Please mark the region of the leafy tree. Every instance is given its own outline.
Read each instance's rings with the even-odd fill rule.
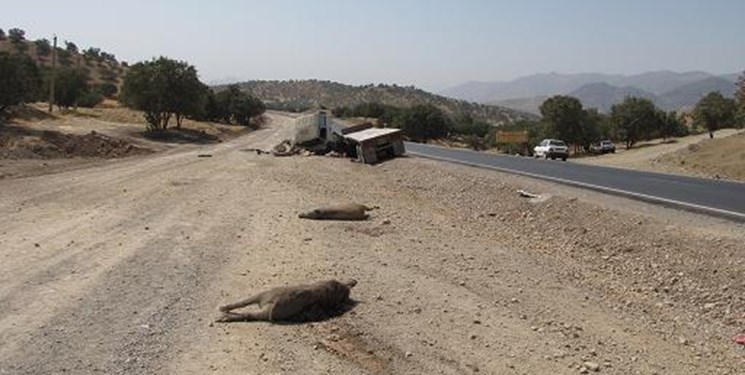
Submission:
[[[452,120],[451,130],[455,133],[466,136],[473,136],[479,138],[483,138],[492,131],[492,127],[488,122],[474,120],[472,116],[468,114],[462,114],[458,116],[455,116]],[[469,141],[470,144],[476,141]]]
[[[408,109],[402,111],[394,120],[394,127],[402,129],[407,136],[413,140],[420,141],[445,137],[449,131],[448,119],[442,110],[432,105],[416,105]]]
[[[96,90],[92,90],[90,91],[86,91],[81,94],[78,99],[78,105],[81,107],[92,108],[104,101],[104,96]]]
[[[100,60],[101,54],[101,50],[98,48],[95,48],[91,47],[83,51],[83,55],[88,59],[95,60]]]
[[[25,52],[28,48],[25,37],[25,31],[21,29],[17,28],[13,28],[8,31],[8,37],[10,41],[16,48],[20,52]]]
[[[7,37],[4,30],[1,27],[0,30],[0,41],[3,41],[7,39]]]
[[[582,122],[582,131],[579,138],[579,142],[586,151],[590,149],[591,144],[602,139],[612,139],[607,117],[595,108],[591,108],[583,111]]]
[[[5,52],[0,52],[0,112],[9,106],[37,99],[39,96],[41,88],[41,76],[38,68],[34,62],[27,56],[23,55],[12,55]]]
[[[133,65],[125,77],[120,100],[128,107],[144,111],[150,130],[163,130],[167,128],[170,118],[175,115],[178,122],[185,115],[199,112],[203,105],[205,86],[199,81],[196,69],[185,62],[162,57],[146,62],[141,62]]]
[[[12,44],[17,44],[21,43],[25,41],[25,31],[21,29],[17,28],[13,28],[9,30],[8,31],[8,37]]]
[[[688,129],[680,120],[679,116],[675,111],[665,112],[661,110],[657,113],[659,124],[658,133],[664,140],[673,137],[678,137],[688,135]]]
[[[649,139],[657,125],[659,120],[656,107],[650,99],[634,97],[627,97],[623,102],[612,106],[611,111],[611,121],[616,129],[619,138],[625,142],[627,148],[632,148],[634,144],[641,140]]]
[[[110,98],[115,96],[118,92],[118,89],[116,85],[112,83],[103,83],[95,86],[93,91],[94,91],[102,95],[102,96]]]
[[[79,53],[79,50],[76,44],[72,42],[66,41],[64,41],[66,51],[71,54],[75,54]]]
[[[583,110],[581,102],[576,98],[568,96],[557,95],[548,99],[541,105],[540,110],[541,114],[546,122],[553,128],[553,132],[563,139],[570,143],[575,144],[575,148],[584,142],[585,137],[584,135],[585,131],[584,127],[586,124],[584,117],[585,113]]]
[[[68,50],[58,47],[56,48],[57,60],[60,65],[60,66],[67,67],[71,65],[71,63],[70,59],[72,55]]]
[[[50,44],[49,40],[45,39],[39,39],[41,40],[36,40],[34,43],[36,48],[36,52],[38,56],[45,57],[50,55],[52,50],[51,44]]]
[[[732,125],[735,119],[736,111],[736,104],[734,99],[725,98],[720,92],[711,92],[701,99],[697,104],[694,110],[694,120],[697,125],[705,127],[709,131],[710,138],[714,138],[714,132],[719,129],[726,126]]]
[[[212,109],[218,114],[216,120],[230,124],[234,122],[241,125],[250,126],[252,118],[259,116],[265,112],[266,108],[264,104],[258,99],[242,91],[238,85],[230,85],[227,89],[216,94],[215,99],[216,110]],[[214,105],[207,102],[208,107]]]
[[[745,72],[739,78],[737,84],[736,101],[737,99],[738,108],[736,116],[736,123],[735,125],[739,128],[745,127]]]
[[[81,71],[74,69],[65,68],[57,71],[55,82],[55,104],[61,108],[68,108],[77,104],[79,99],[88,91],[88,77]]]
[[[100,57],[102,60],[111,64],[116,64],[117,62],[115,55],[105,52],[101,51],[103,52],[100,52]]]

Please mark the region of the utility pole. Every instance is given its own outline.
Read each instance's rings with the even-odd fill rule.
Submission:
[[[76,75],[79,75],[80,73],[80,67],[81,57],[79,53],[77,54],[76,65]],[[74,111],[77,112],[78,110],[78,95],[77,93],[75,98],[74,105]]]
[[[49,98],[49,104],[48,111],[52,114],[54,101],[55,99],[54,95],[55,91],[56,68],[57,42],[57,37],[55,34],[53,38],[52,61],[52,65],[50,81]]]

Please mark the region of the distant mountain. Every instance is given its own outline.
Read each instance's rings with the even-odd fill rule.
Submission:
[[[705,79],[690,83],[676,88],[659,96],[659,105],[668,110],[684,108],[689,109],[693,107],[702,97],[711,92],[718,91],[725,97],[733,97],[736,91],[736,87],[734,83],[726,78],[718,77],[710,77]]]
[[[584,85],[566,94],[577,98],[583,103],[584,108],[596,108],[602,112],[609,112],[612,105],[621,102],[625,97],[630,96],[642,97],[650,99],[657,103],[656,95],[634,87],[619,87],[600,82],[602,83],[592,83]],[[539,109],[542,104],[549,96],[543,96],[502,100],[489,103],[496,105],[514,109],[534,114],[540,115]]]
[[[239,83],[241,89],[265,101],[270,107],[303,109],[308,108],[331,108],[343,106],[352,106],[363,103],[374,102],[402,107],[407,107],[419,104],[432,104],[451,114],[458,113],[468,114],[475,118],[484,120],[494,124],[508,124],[517,120],[535,118],[530,114],[502,107],[475,103],[443,97],[414,87],[406,87],[395,85],[375,85],[353,86],[330,81],[310,80],[291,80],[289,81],[250,81]]]
[[[697,71],[679,73],[671,71],[654,71],[626,77],[620,79],[605,81],[609,84],[620,87],[634,87],[656,95],[661,95],[678,87],[712,77],[713,75],[705,72]]]
[[[734,74],[721,75],[720,77],[729,81],[733,82],[737,82],[742,75],[741,73],[732,73]]]
[[[470,82],[440,92],[441,95],[479,102],[493,102],[506,99],[523,98],[545,95],[552,95],[570,92],[586,84],[591,83],[622,79],[624,76],[592,73],[570,74],[546,73],[548,74],[539,74],[523,77],[507,82]]]
[[[526,98],[509,99],[492,102],[488,102],[487,104],[499,106],[508,108],[520,111],[529,113],[540,116],[540,111],[539,109],[543,102],[551,96],[545,95],[541,95],[543,96],[538,96]]]
[[[604,83],[592,83],[581,87],[573,91],[568,95],[578,98],[582,102],[584,107],[589,108],[596,108],[602,112],[609,112],[611,107],[615,104],[623,101],[628,96],[647,98],[656,101],[657,97],[653,94],[635,87],[619,87]]]
[[[560,74],[554,73],[533,75],[506,82],[471,82],[443,91],[443,95],[501,106],[531,113],[538,113],[538,108],[545,98],[554,95],[571,95],[580,98],[586,107],[595,107],[605,111],[628,95],[645,97],[653,100],[657,105],[666,110],[674,110],[692,107],[705,94],[712,91],[720,91],[723,95],[731,97],[736,89],[734,85],[740,74],[732,74],[717,76],[706,72],[696,71],[679,73],[671,71],[655,71],[630,76],[589,73],[575,74]]]

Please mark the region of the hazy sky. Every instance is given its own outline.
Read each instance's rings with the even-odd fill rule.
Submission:
[[[556,71],[562,73],[591,72],[632,74],[652,70],[702,70],[714,73],[734,73],[745,69],[744,21],[745,0],[530,0],[496,1],[340,0],[190,1],[186,0],[66,1],[1,0],[0,28],[22,27],[29,39],[50,38],[53,33],[82,47],[97,46],[130,63],[160,55],[186,60],[197,67],[204,82],[226,79],[326,79],[355,84],[374,83],[410,84],[437,91],[468,80],[509,80],[524,75]]]

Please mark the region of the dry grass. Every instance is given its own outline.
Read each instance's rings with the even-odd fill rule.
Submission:
[[[656,162],[694,174],[718,176],[722,178],[745,181],[745,132],[722,138],[706,139],[682,149],[662,156],[656,159]]]

